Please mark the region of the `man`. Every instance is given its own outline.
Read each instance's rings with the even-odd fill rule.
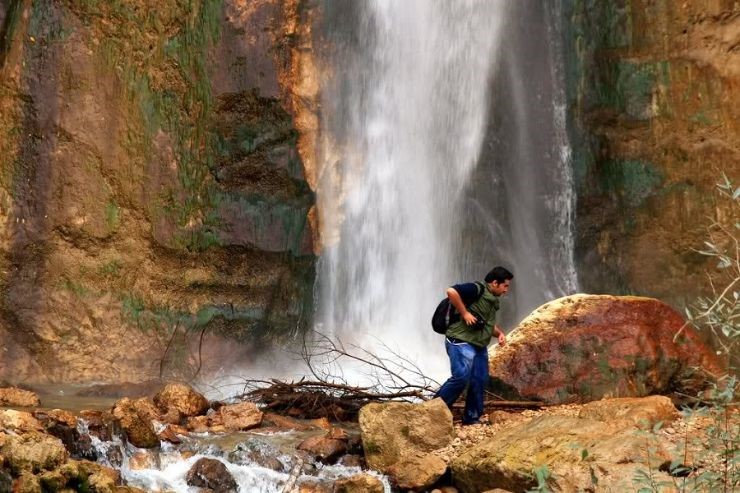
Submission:
[[[483,414],[484,402],[484,392],[488,382],[488,353],[487,348],[494,333],[497,337],[499,345],[504,345],[506,341],[505,335],[496,323],[496,313],[499,309],[499,298],[508,292],[514,274],[503,267],[497,265],[485,277],[485,285],[482,290],[477,283],[457,284],[447,289],[447,295],[452,305],[460,316],[460,320],[451,324],[446,333],[445,347],[450,360],[452,376],[441,387],[434,397],[441,397],[450,408],[468,385],[465,407],[462,421],[463,425],[477,424]]]

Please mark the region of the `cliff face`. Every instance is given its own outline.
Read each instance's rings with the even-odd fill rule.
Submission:
[[[670,0],[564,1],[568,91],[577,186],[577,257],[580,281],[587,292],[632,292],[652,295],[680,305],[705,285],[706,258],[691,250],[701,248],[708,217],[724,211],[715,188],[724,173],[738,185],[740,178],[740,4],[734,0],[677,1]]]
[[[0,379],[35,381],[135,381],[163,374],[191,376],[249,356],[266,338],[279,339],[302,329],[309,320],[314,272],[313,235],[308,219],[315,200],[303,164],[311,161],[311,113],[315,92],[301,83],[301,74],[313,68],[303,49],[310,32],[296,28],[311,11],[298,1],[250,0],[145,1],[11,0],[0,5],[0,294]],[[201,356],[195,353],[202,336]]]

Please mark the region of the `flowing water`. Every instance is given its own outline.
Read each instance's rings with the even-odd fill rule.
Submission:
[[[317,329],[379,351],[380,342],[405,354],[432,377],[443,377],[447,370],[441,338],[429,328],[430,315],[449,284],[482,278],[493,265],[504,264],[515,273],[514,289],[503,319],[509,326],[542,302],[576,290],[571,233],[572,189],[559,56],[558,7],[537,1],[458,0],[369,0],[365,2],[326,2],[323,33],[332,49],[322,104],[324,152],[317,196],[321,213],[323,250],[319,265]]]

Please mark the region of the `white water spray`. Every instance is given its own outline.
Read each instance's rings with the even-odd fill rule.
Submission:
[[[448,371],[441,338],[432,332],[428,322],[435,306],[451,283],[482,278],[488,268],[500,263],[511,268],[524,288],[517,292],[519,312],[575,289],[570,232],[570,175],[564,122],[555,122],[554,108],[563,96],[555,87],[547,91],[550,118],[542,133],[534,131],[539,123],[528,119],[531,103],[524,68],[508,64],[517,57],[506,32],[519,7],[515,2],[484,0],[435,1],[419,0],[369,0],[350,8],[327,5],[329,38],[336,47],[331,66],[334,74],[323,95],[323,129],[328,143],[318,191],[324,245],[319,274],[319,330],[377,351],[376,339],[407,356],[434,378],[443,378]],[[502,97],[499,89],[508,96],[511,115],[494,115],[514,122],[515,129],[502,136],[491,129],[491,107]],[[557,76],[557,66],[549,60],[548,39],[541,40],[546,66],[545,85]],[[539,147],[530,148],[535,139],[546,143],[554,156],[551,163],[540,162]],[[539,191],[526,189],[539,175],[553,176]],[[495,138],[512,140],[506,155],[496,147]],[[503,158],[515,170],[500,174]],[[481,180],[482,161],[489,162],[488,176]],[[489,196],[507,197],[496,203]],[[537,166],[550,167],[538,175]]]

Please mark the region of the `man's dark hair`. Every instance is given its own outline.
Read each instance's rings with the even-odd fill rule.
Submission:
[[[486,274],[485,278],[485,282],[488,283],[495,281],[498,283],[503,283],[504,281],[513,279],[513,275],[510,271],[505,268],[501,266],[495,266],[491,271]]]

